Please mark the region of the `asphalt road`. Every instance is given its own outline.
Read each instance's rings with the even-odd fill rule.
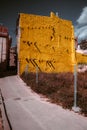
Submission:
[[[2,95],[4,99],[4,102],[7,114],[12,130],[87,130],[87,117],[85,117],[76,113],[75,112],[63,109],[62,107],[54,104],[52,104],[46,101],[46,99],[42,98],[37,94],[35,93],[28,87],[26,85],[18,76],[8,76],[10,77],[0,78],[0,87]]]

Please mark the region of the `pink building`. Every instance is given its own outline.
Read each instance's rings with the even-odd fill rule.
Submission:
[[[0,71],[3,71],[7,69],[9,65],[9,56],[11,43],[11,39],[8,32],[8,28],[2,25],[0,25]]]

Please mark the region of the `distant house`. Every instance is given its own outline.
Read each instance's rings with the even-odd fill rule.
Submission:
[[[7,69],[9,64],[9,58],[10,50],[9,52],[10,48],[11,42],[11,37],[10,37],[8,32],[8,28],[1,24],[0,25],[0,71],[3,71]]]

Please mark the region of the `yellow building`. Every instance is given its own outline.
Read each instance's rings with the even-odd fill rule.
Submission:
[[[87,66],[87,51],[86,54],[84,50],[77,50],[76,53],[76,59],[78,64],[86,64]]]
[[[55,73],[60,72],[73,72],[74,68],[74,64],[76,64],[75,52],[74,29],[74,28],[71,21],[66,20],[62,19],[57,16],[52,12],[51,12],[49,17],[47,16],[43,16],[28,14],[22,14],[24,13],[19,14],[19,16],[17,22],[17,28],[18,32],[17,37],[18,53],[19,67],[19,74],[22,74],[26,69],[26,67],[29,72],[35,72],[37,67],[39,72]]]

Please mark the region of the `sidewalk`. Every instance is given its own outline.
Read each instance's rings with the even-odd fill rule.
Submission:
[[[8,117],[9,120],[12,128],[12,130],[87,130],[87,117],[84,117],[75,113],[72,111],[66,110],[61,107],[54,104],[52,104],[46,101],[38,95],[36,94],[28,87],[26,85],[19,77],[15,76],[8,76],[10,77],[1,78],[0,81],[0,85],[1,91],[3,96],[6,109]]]

